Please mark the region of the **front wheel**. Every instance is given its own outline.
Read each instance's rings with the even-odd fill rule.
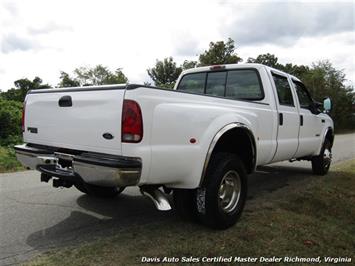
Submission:
[[[320,155],[316,156],[313,157],[311,163],[312,161],[312,170],[314,174],[319,175],[326,175],[329,170],[332,158],[331,145],[330,139],[326,139],[321,150],[321,151]]]
[[[211,227],[219,229],[225,229],[235,224],[240,217],[246,201],[247,193],[247,176],[245,168],[242,162],[236,155],[228,153],[217,153],[211,158],[202,187],[197,190],[197,210],[198,216],[201,222]]]
[[[103,198],[111,198],[115,197],[121,193],[125,188],[126,187],[107,187],[99,186],[82,182],[81,183],[77,183],[73,185],[80,191],[90,196],[98,197]]]

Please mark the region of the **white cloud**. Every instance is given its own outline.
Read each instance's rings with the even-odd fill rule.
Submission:
[[[287,46],[302,37],[313,37],[329,35],[344,32],[354,31],[354,3],[338,1],[334,9],[334,3],[328,2],[314,3],[316,2],[293,2],[289,1],[281,2],[265,2],[251,5],[247,3],[235,5],[231,5],[230,11],[240,9],[244,12],[239,12],[237,16],[231,16],[230,21],[226,21],[221,28],[222,32],[229,34],[234,38],[238,40],[240,44],[263,44],[274,43],[280,46]]]
[[[338,68],[345,68],[347,75],[354,74],[354,52],[350,49],[354,44],[354,38],[347,34],[334,32],[317,36],[299,36],[287,45],[281,46],[271,40],[266,42],[240,45],[231,28],[225,27],[250,14],[254,14],[251,19],[258,20],[256,12],[262,4],[258,2],[236,4],[232,1],[214,1],[164,0],[146,1],[142,0],[118,1],[100,0],[102,1],[36,0],[28,1],[14,0],[5,2],[0,0],[0,70],[0,90],[7,90],[12,86],[14,80],[24,77],[32,78],[36,75],[52,85],[57,85],[60,70],[71,72],[74,68],[85,65],[92,66],[99,64],[107,65],[111,69],[122,68],[131,82],[143,82],[149,79],[145,69],[153,66],[156,59],[172,56],[180,63],[185,59],[197,59],[196,55],[207,49],[210,41],[226,40],[230,36],[237,42],[238,52],[244,59],[266,52],[275,53],[282,62],[290,62],[298,64],[307,64],[320,59],[329,58]],[[299,23],[301,29],[307,29],[308,25]],[[238,25],[239,28],[247,25]]]
[[[34,35],[41,34],[47,34],[58,31],[72,31],[72,27],[67,25],[60,25],[55,22],[51,21],[44,25],[34,26],[29,27],[28,30],[29,33]]]
[[[21,51],[25,51],[37,49],[40,47],[37,43],[30,39],[25,37],[21,37],[14,34],[9,34],[4,36],[3,37],[1,43],[0,42],[1,48],[1,52],[7,54],[12,52]]]
[[[354,82],[355,80],[355,66],[354,37],[353,33],[346,32],[316,38],[308,37],[303,37],[293,42],[293,44],[288,46],[278,46],[274,44],[266,44],[254,46],[240,46],[240,56],[246,59],[249,57],[255,58],[258,54],[268,53],[275,54],[278,58],[280,63],[287,63],[311,65],[313,62],[328,59],[333,63],[336,68],[344,71],[346,75],[346,78]]]

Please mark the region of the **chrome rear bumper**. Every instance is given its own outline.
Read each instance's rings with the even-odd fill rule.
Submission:
[[[137,185],[139,182],[142,166],[141,160],[138,158],[118,156],[104,154],[85,152],[75,152],[76,154],[65,153],[59,152],[59,149],[48,149],[24,144],[15,146],[16,155],[18,160],[26,167],[31,169],[35,169],[47,175],[74,182],[81,179],[87,183],[102,186],[115,186],[120,187]]]

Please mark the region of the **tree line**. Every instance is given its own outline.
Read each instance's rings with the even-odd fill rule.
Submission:
[[[346,84],[345,75],[343,71],[335,68],[330,61],[326,60],[313,63],[309,66],[305,65],[295,65],[291,63],[281,64],[275,55],[267,53],[259,55],[254,58],[247,58],[246,63],[260,63],[286,72],[294,75],[301,79],[309,90],[316,101],[321,101],[326,97],[331,97],[333,104],[333,108],[331,114],[335,123],[336,130],[343,129],[355,129],[354,113],[355,95],[352,86]],[[197,56],[197,60],[186,60],[179,66],[171,56],[160,60],[156,60],[155,65],[147,69],[147,73],[153,82],[155,86],[162,87],[168,89],[173,88],[177,79],[183,70],[201,66],[239,63],[244,60],[236,53],[235,41],[229,38],[227,41],[210,42],[207,50]],[[42,78],[36,77],[32,80],[25,78],[14,81],[14,87],[4,92],[0,92],[0,145],[9,145],[20,141],[21,132],[20,128],[21,120],[22,103],[28,90],[49,88],[53,86],[43,82]],[[72,74],[62,71],[60,72],[58,84],[54,87],[68,87],[97,85],[127,83],[128,79],[120,68],[112,71],[107,67],[102,65],[98,65],[94,67],[80,67],[75,69]],[[144,85],[151,85],[148,81]]]

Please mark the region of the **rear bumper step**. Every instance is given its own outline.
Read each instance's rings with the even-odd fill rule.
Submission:
[[[138,185],[141,173],[142,165],[140,158],[127,157],[104,154],[85,152],[73,154],[66,154],[55,152],[55,149],[47,149],[30,146],[24,144],[15,146],[16,155],[18,160],[26,167],[37,170],[44,174],[68,181],[77,182],[81,179],[87,183],[102,186],[116,186],[118,187]],[[66,162],[64,167],[60,164],[63,160]]]
[[[68,180],[76,181],[78,180],[78,176],[72,171],[64,170],[57,168],[56,165],[38,165],[37,168],[37,170],[44,174],[49,175],[47,176],[55,177]]]

